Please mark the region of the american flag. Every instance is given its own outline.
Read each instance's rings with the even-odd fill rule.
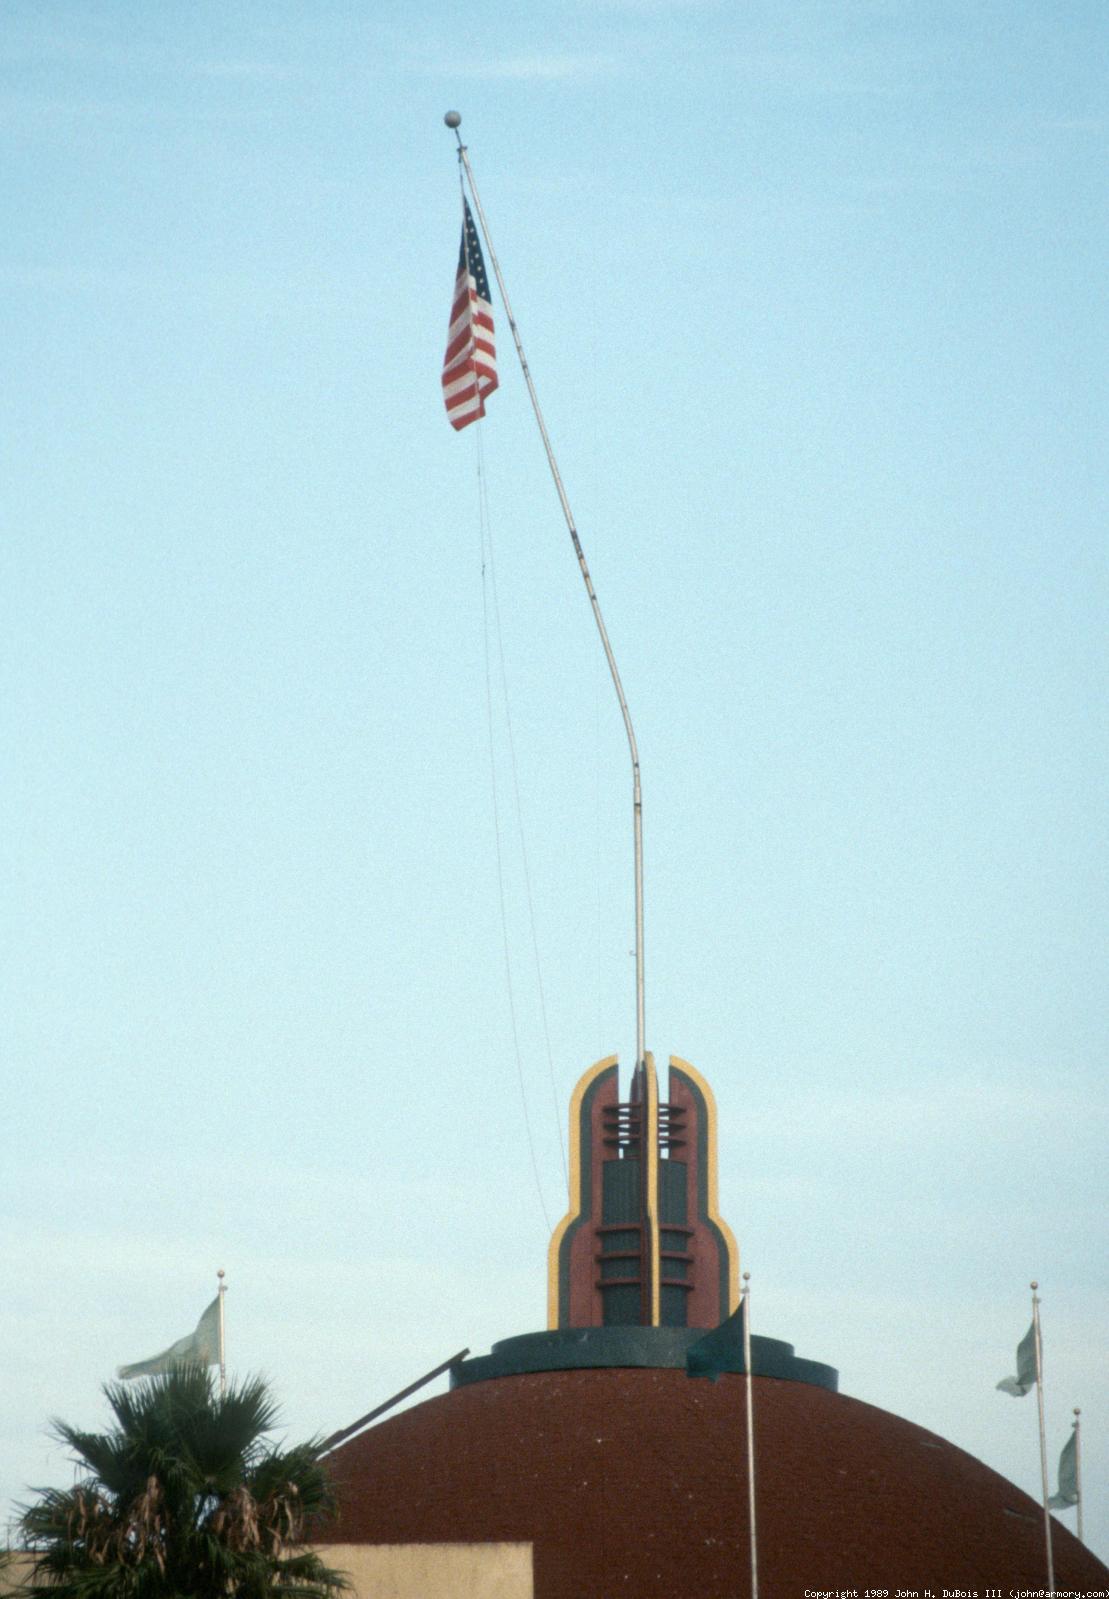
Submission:
[[[463,227],[446,350],[442,374],[442,384],[448,417],[454,429],[459,430],[485,415],[484,399],[498,387],[493,321],[488,282],[477,232],[468,204],[464,199]]]

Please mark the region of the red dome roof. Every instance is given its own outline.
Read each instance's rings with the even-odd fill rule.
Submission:
[[[463,1386],[379,1424],[336,1450],[331,1458],[341,1501],[335,1541],[359,1543],[522,1541],[533,1543],[536,1599],[582,1599],[664,1594],[676,1599],[738,1599],[749,1592],[743,1378],[728,1375],[715,1384],[690,1379],[679,1369],[616,1369],[536,1372]],[[1046,1588],[1042,1510],[1036,1502],[973,1457],[926,1430],[872,1406],[807,1383],[755,1378],[754,1387],[760,1590],[771,1599],[800,1599],[807,1589],[931,1587],[938,1599],[943,1589]],[[1056,1520],[1054,1539],[1056,1588],[1109,1588],[1109,1570]]]

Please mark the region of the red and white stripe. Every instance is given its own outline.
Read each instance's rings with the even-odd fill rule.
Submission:
[[[474,277],[463,264],[456,279],[447,344],[442,373],[442,385],[448,418],[455,429],[459,430],[485,415],[484,399],[498,387],[492,308],[488,302],[478,296]]]

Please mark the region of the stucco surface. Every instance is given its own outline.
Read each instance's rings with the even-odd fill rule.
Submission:
[[[458,1544],[373,1545],[327,1545],[322,1550],[330,1566],[345,1573],[352,1583],[352,1599],[533,1599],[531,1548],[526,1544],[481,1543],[467,1542]],[[8,1592],[29,1574],[29,1561],[19,1556],[5,1567],[0,1567],[0,1595]]]
[[[331,1545],[325,1550],[329,1564],[349,1575],[356,1599],[533,1599],[531,1548],[526,1544],[457,1543],[405,1545]]]

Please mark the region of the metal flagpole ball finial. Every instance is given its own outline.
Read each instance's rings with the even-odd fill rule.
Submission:
[[[453,129],[457,129],[461,122],[461,116],[457,111],[451,110],[444,115],[444,122],[447,127]]]

